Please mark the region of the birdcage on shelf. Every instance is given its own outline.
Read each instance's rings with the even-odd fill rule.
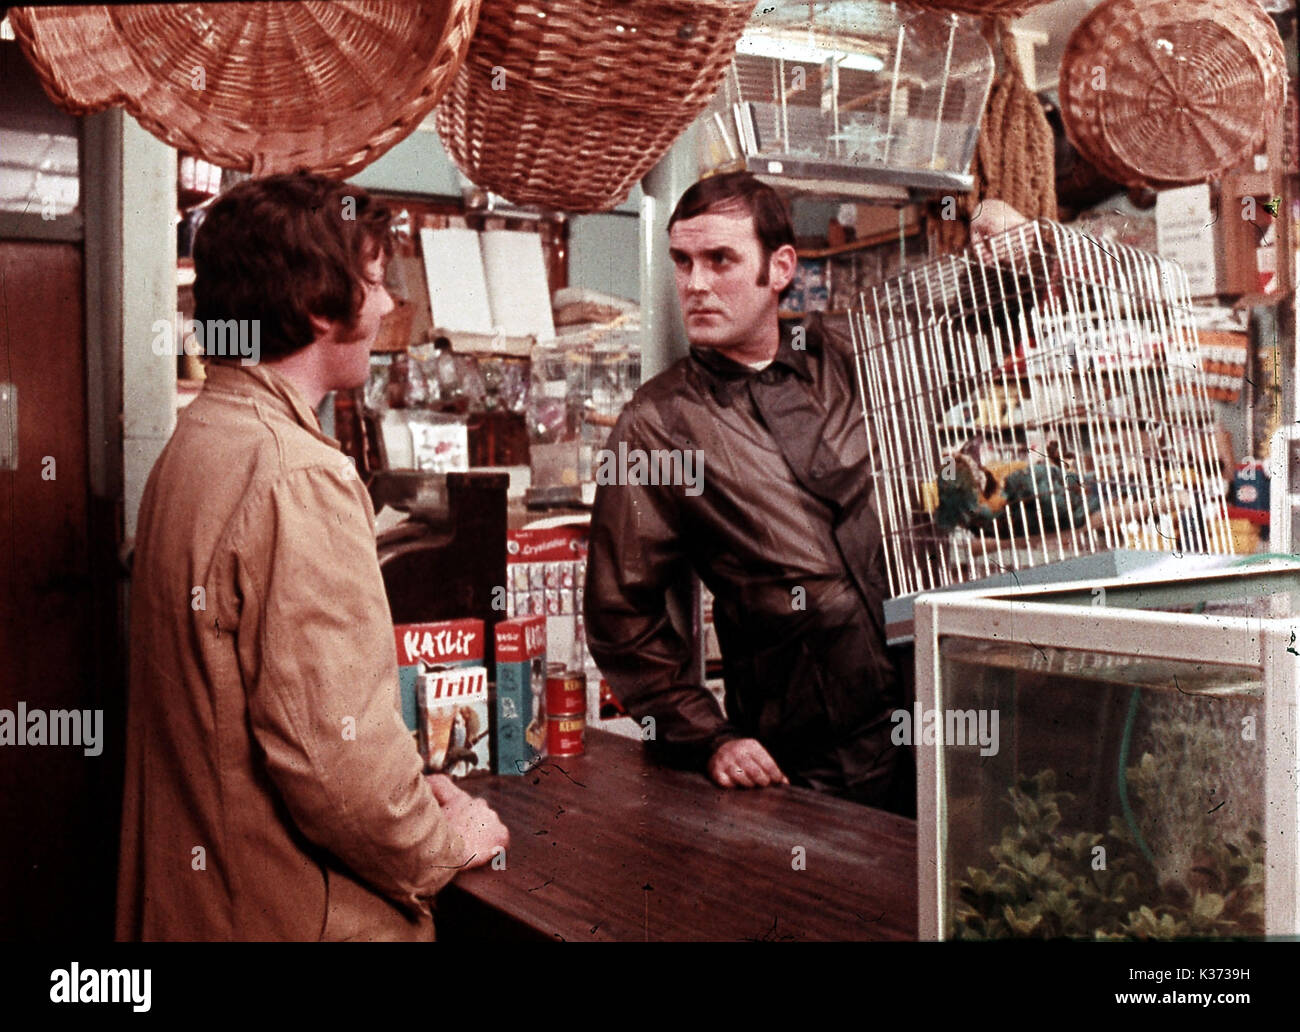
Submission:
[[[994,72],[993,58],[976,19],[867,0],[762,4],[738,42],[734,61],[715,99],[707,122],[706,145],[717,161],[818,191],[884,196],[889,190],[967,190],[980,122]]]
[[[1031,581],[1119,575],[1168,553],[1229,554],[1233,551],[1207,390],[1198,370],[1198,345],[1186,275],[1175,263],[1044,220],[1021,225],[961,254],[940,258],[887,281],[862,296],[849,316],[864,418],[873,450],[873,481],[882,530],[889,590],[894,601],[930,590],[995,578]],[[887,605],[887,621],[905,628],[911,616]]]

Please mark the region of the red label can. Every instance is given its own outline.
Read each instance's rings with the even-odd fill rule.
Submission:
[[[580,671],[552,671],[548,672],[546,684],[546,713],[551,716],[586,715],[586,675]]]
[[[549,757],[575,756],[584,753],[585,716],[581,714],[565,716],[549,716],[547,721],[548,727],[547,748]]]

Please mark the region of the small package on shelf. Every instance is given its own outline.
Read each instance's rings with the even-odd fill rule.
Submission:
[[[547,622],[552,655],[569,656],[573,643],[569,634],[573,625],[573,616],[580,611],[580,591],[585,573],[587,530],[582,526],[560,526],[547,528],[527,528],[510,531],[507,536],[507,582],[510,586],[507,610],[516,616],[541,615],[562,618]]]
[[[494,771],[499,774],[522,775],[534,768],[546,755],[546,719],[545,690],[547,669],[546,620],[544,616],[534,615],[501,621],[495,628],[496,689]]]
[[[804,311],[809,312],[829,310],[829,275],[827,263],[824,259],[799,259],[796,278],[801,279],[804,304]]]
[[[489,735],[491,729],[483,620],[470,619],[395,625],[402,715],[408,729],[413,732],[427,772],[462,777],[474,771],[490,770]]]
[[[465,418],[454,414],[430,413],[408,413],[407,421],[412,442],[414,468],[427,472],[442,473],[453,471],[463,471],[469,468],[468,428]]]

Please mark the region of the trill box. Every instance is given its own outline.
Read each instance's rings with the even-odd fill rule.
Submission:
[[[545,615],[531,615],[499,622],[495,628],[496,690],[495,725],[496,746],[495,770],[497,774],[521,775],[535,767],[545,755],[546,712],[545,699],[547,627]]]
[[[394,627],[398,659],[402,715],[408,729],[413,731],[428,772],[460,777],[472,772],[490,770],[490,717],[483,620],[472,619],[398,625]]]

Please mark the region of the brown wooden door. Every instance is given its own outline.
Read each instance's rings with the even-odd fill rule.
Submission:
[[[69,243],[0,241],[0,380],[17,386],[18,468],[0,472],[0,704],[15,720],[20,702],[29,710],[103,710],[98,756],[86,756],[88,732],[83,732],[82,745],[3,745],[0,754],[0,939],[110,936],[120,773],[120,683],[115,652],[116,590],[111,566],[99,559],[105,548],[92,545],[92,507],[88,478],[88,424],[82,247]]]

